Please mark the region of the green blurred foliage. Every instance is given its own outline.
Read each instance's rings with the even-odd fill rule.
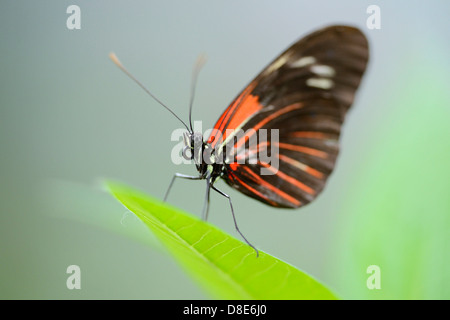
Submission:
[[[356,179],[353,188],[348,192],[342,210],[348,214],[340,227],[339,244],[335,251],[340,262],[336,275],[339,279],[344,298],[365,299],[450,299],[450,278],[449,274],[450,256],[450,101],[448,93],[448,75],[439,63],[439,52],[434,63],[409,65],[407,60],[420,61],[430,52],[419,52],[412,53],[404,63],[401,72],[408,75],[407,80],[396,83],[388,92],[384,92],[378,102],[390,104],[390,111],[379,125],[379,131],[366,140],[373,147],[365,154],[359,155],[361,161],[354,173]],[[365,269],[370,265],[379,265],[381,272],[381,289],[369,290],[366,285],[367,274]]]

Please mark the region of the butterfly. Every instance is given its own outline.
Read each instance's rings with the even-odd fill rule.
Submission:
[[[166,200],[176,178],[206,181],[205,203],[202,216],[205,221],[208,217],[210,190],[214,190],[228,199],[236,230],[258,255],[258,251],[239,230],[230,196],[216,187],[215,183],[220,179],[224,180],[228,185],[246,195],[273,207],[288,208],[298,208],[314,200],[321,192],[334,168],[339,150],[339,139],[343,123],[367,66],[369,55],[368,40],[358,28],[347,26],[329,26],[307,35],[290,46],[257,75],[237,96],[221,115],[207,138],[192,129],[191,115],[193,97],[192,93],[189,117],[189,126],[130,75],[140,85],[155,99],[183,123],[185,127],[183,157],[194,162],[199,174],[192,176],[176,173],[173,177],[164,198]],[[262,152],[270,158],[272,163],[258,157]],[[126,69],[112,57],[119,66],[127,73]],[[258,136],[259,132],[264,133],[265,140]]]

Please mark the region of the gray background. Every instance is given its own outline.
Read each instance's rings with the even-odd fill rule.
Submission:
[[[169,159],[174,144],[169,137],[180,124],[115,67],[108,58],[109,52],[114,51],[131,72],[150,88],[152,92],[186,119],[192,68],[197,55],[206,53],[208,60],[200,75],[193,119],[203,120],[203,129],[210,128],[238,92],[271,60],[299,37],[326,25],[341,23],[359,26],[368,37],[371,45],[371,60],[367,74],[343,131],[341,156],[326,189],[316,201],[303,209],[291,211],[271,208],[240,194],[221,183],[220,188],[231,195],[241,230],[258,247],[308,272],[338,291],[343,290],[333,270],[339,261],[334,254],[338,227],[345,214],[341,210],[347,190],[351,189],[353,168],[361,154],[370,148],[367,138],[375,135],[389,105],[381,103],[388,89],[408,75],[398,75],[399,65],[408,63],[414,68],[414,59],[408,59],[410,52],[436,42],[448,54],[448,41],[441,41],[448,30],[448,1],[435,1],[426,4],[419,1],[376,1],[382,11],[382,30],[366,29],[366,8],[373,2],[360,1],[159,1],[1,1],[0,6],[0,82],[0,198],[0,298],[70,298],[202,299],[207,297],[159,246],[146,238],[147,233],[130,214],[97,186],[100,178],[113,178],[140,188],[161,199],[174,172],[196,173],[192,165],[174,166]],[[205,185],[201,182],[179,181],[173,189],[170,202],[190,212],[201,214]],[[210,221],[236,236],[226,199],[213,193]],[[70,291],[66,287],[66,267],[71,264],[80,265],[82,273],[82,289]],[[68,30],[66,8],[73,3],[81,7],[81,30]]]

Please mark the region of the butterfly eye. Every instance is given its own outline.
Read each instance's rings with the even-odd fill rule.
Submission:
[[[193,151],[190,146],[185,146],[182,152],[182,156],[187,160],[192,160],[193,158]],[[189,149],[189,155],[187,152]]]

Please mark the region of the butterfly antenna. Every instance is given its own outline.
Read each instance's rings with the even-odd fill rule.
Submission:
[[[189,109],[189,122],[191,133],[193,133],[192,118],[192,111],[195,94],[198,77],[199,74],[201,69],[204,65],[206,62],[206,57],[204,54],[200,54],[202,55],[199,55],[194,66],[192,77],[191,89],[191,93]]]
[[[146,87],[129,72],[122,64],[119,60],[115,53],[111,53],[110,52],[109,57],[122,71],[134,81],[148,94],[157,102],[162,106],[165,108],[173,115],[185,126],[188,131],[190,131],[189,128],[186,123],[182,120],[167,106],[152,94]]]

